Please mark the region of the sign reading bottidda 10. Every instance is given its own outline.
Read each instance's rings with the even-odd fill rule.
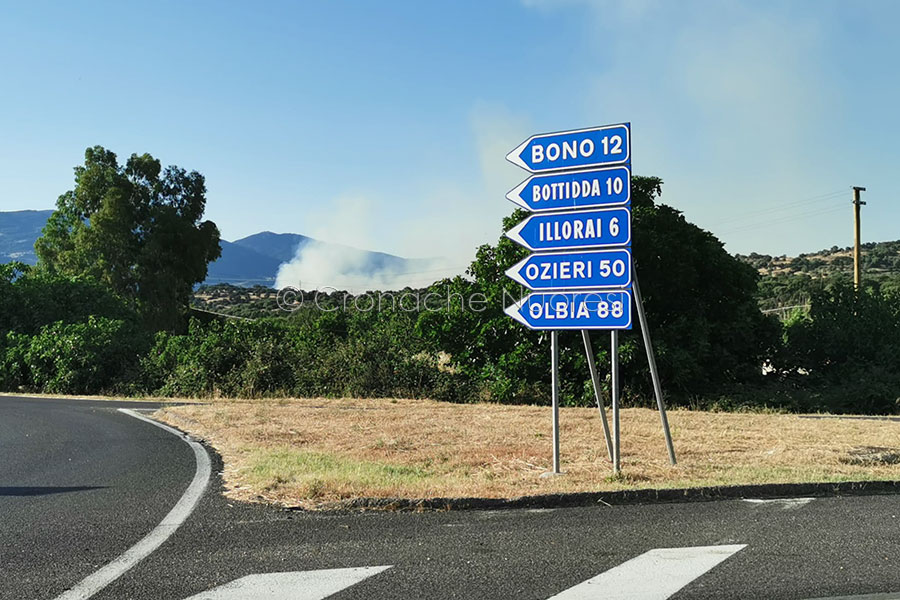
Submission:
[[[507,160],[533,173],[611,165],[629,162],[631,158],[630,149],[630,123],[586,129],[536,135],[529,138],[506,156]]]
[[[507,199],[521,207],[533,212],[554,211],[578,208],[588,208],[626,204],[630,201],[631,179],[629,166],[622,166],[582,171],[535,175],[520,184],[506,195]]]

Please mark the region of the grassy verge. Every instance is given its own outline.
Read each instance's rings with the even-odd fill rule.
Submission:
[[[805,419],[795,415],[671,411],[669,418],[679,463],[677,467],[669,466],[657,412],[645,409],[625,409],[621,414],[623,477],[612,478],[597,409],[565,408],[561,410],[561,450],[565,477],[540,478],[550,466],[550,410],[544,407],[479,404],[461,405],[418,400],[310,400],[239,402],[218,401],[211,404],[165,407],[155,416],[207,440],[224,456],[227,493],[231,498],[313,508],[352,497],[399,497],[416,498],[469,496],[503,498],[546,493],[773,483],[794,483],[900,479],[900,463],[854,461],[853,456],[861,447],[900,447],[900,422],[854,419]]]

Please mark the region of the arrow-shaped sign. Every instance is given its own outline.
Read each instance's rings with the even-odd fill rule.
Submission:
[[[587,208],[628,204],[630,200],[631,183],[629,166],[620,166],[611,168],[544,175],[535,175],[524,181],[506,195],[507,199],[521,207],[533,212],[538,212],[577,208]]]
[[[630,123],[585,129],[535,135],[529,138],[506,156],[507,160],[531,172],[543,172],[619,164],[630,162]]]
[[[577,290],[628,287],[631,283],[631,252],[627,249],[613,249],[582,252],[565,252],[561,253],[533,254],[524,259],[506,271],[506,275],[531,290]]]
[[[600,247],[626,246],[630,243],[631,229],[630,209],[626,207],[619,208],[559,213],[533,214],[506,232],[506,236],[530,250],[557,250]]]
[[[632,312],[630,291],[622,290],[613,292],[565,292],[532,294],[505,309],[506,313],[531,329],[540,330],[585,329],[631,329]]]

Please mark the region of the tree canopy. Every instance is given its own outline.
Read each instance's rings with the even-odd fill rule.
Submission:
[[[206,203],[205,179],[200,173],[173,166],[162,168],[160,161],[148,154],[132,154],[123,167],[119,164],[115,153],[100,146],[86,149],[84,164],[75,168],[75,187],[58,197],[56,208],[35,245],[40,267],[52,274],[83,278],[101,283],[132,304],[150,328],[174,330],[182,323],[193,285],[206,279],[207,264],[221,255],[219,230],[213,222],[202,220]]]
[[[761,315],[755,298],[758,273],[726,252],[721,242],[708,232],[686,221],[680,211],[657,202],[663,182],[655,177],[634,177],[632,192],[633,226],[633,251],[655,349],[667,389],[685,399],[720,385],[759,376],[762,364],[778,340],[778,323]],[[473,281],[460,278],[439,283],[464,296],[482,292],[487,298],[486,309],[480,313],[458,309],[440,313],[422,313],[417,329],[436,346],[449,352],[463,371],[492,385],[491,399],[512,402],[544,400],[549,368],[549,350],[543,333],[530,331],[508,317],[502,308],[527,292],[504,275],[506,270],[529,253],[503,236],[496,245],[481,246],[468,272]],[[584,387],[587,371],[577,332],[561,332],[560,342],[571,351],[561,353],[562,391],[572,401],[587,400]],[[649,380],[639,332],[634,331],[622,336],[622,362],[626,385],[648,399]],[[503,221],[504,232],[528,215],[520,209]],[[594,343],[602,364],[607,343]]]

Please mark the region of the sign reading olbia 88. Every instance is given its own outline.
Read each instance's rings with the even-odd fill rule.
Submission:
[[[632,329],[631,295],[629,290],[614,291],[534,293],[506,308],[504,312],[531,329],[540,330],[585,329]]]
[[[530,137],[506,156],[507,160],[533,173],[585,168],[626,163],[630,161],[630,123],[555,133],[541,134]]]

